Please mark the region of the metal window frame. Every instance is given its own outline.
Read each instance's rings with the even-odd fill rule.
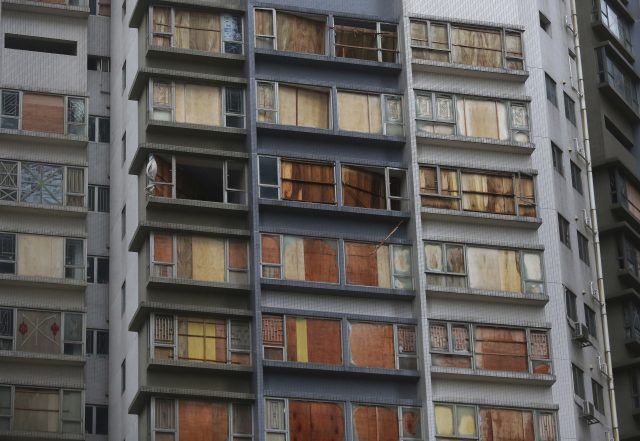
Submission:
[[[355,19],[336,16],[334,14],[333,19],[333,43],[332,54],[337,58],[352,58],[350,57],[340,57],[336,55],[337,51],[337,46],[344,46],[336,44],[336,27],[343,26],[355,27],[357,26],[336,24],[335,21],[345,20],[353,22],[359,22],[375,26],[376,40],[375,47],[366,48],[365,46],[361,48],[367,51],[376,51],[376,62],[383,62],[383,52],[394,52],[394,61],[391,63],[397,63],[400,52],[400,39],[398,33],[398,23],[384,22],[383,21],[369,20],[359,18]],[[392,51],[382,48],[382,32],[388,32],[386,31],[382,31],[382,26],[387,26],[394,27],[397,41],[396,44],[396,49]],[[362,25],[359,29],[370,29]],[[357,60],[362,58],[353,58]]]
[[[393,247],[397,246],[413,248],[411,245],[405,244],[398,244],[388,243],[380,244],[358,240],[340,240],[344,251],[344,263],[345,285],[350,286],[368,286],[374,288],[397,289],[407,289],[405,288],[395,288],[395,278],[396,277],[394,265],[394,254]],[[349,243],[356,243],[372,245],[378,245],[376,251],[383,247],[389,247],[388,260],[387,262],[389,270],[390,280],[390,287],[388,288],[382,287],[378,285],[373,286],[365,285],[357,285],[349,282],[346,275],[347,273],[348,261],[349,255],[347,254],[346,245]],[[411,261],[411,272],[412,290],[414,285],[413,274],[414,270],[412,260]],[[398,276],[401,277],[408,277],[406,276]],[[410,253],[413,253],[412,249]]]
[[[81,351],[80,356],[86,356],[86,315],[81,313],[76,313],[64,311],[61,314],[61,342],[61,351],[62,355],[65,355],[65,345],[69,344],[72,345],[76,345],[80,344]],[[66,330],[65,321],[67,315],[73,315],[80,316],[81,324],[80,341],[67,340],[66,335]]]
[[[418,336],[417,327],[414,325],[403,324],[393,323],[394,348],[395,354],[395,369],[397,370],[401,369],[400,364],[400,359],[416,360],[416,370],[420,371],[418,352]],[[399,337],[399,328],[401,327],[412,328],[415,336],[416,336],[416,346],[415,355],[411,354],[403,354],[400,352]]]
[[[222,111],[224,115],[223,127],[234,127],[234,126],[227,124],[227,118],[230,117],[242,118],[242,127],[238,128],[246,128],[246,108],[245,89],[235,86],[219,86],[221,91]],[[233,90],[240,91],[241,95],[242,107],[242,113],[237,113],[231,112],[227,110],[227,90]]]
[[[417,413],[419,417],[419,426],[421,429],[425,426],[422,423],[422,410],[420,407],[412,406],[397,406],[398,410],[398,421],[400,422],[404,421],[404,411],[413,411]],[[399,428],[399,441],[418,441],[423,439],[422,432],[418,438],[406,436],[404,428],[404,424],[398,424]]]
[[[100,259],[104,260],[109,261],[109,257],[107,256],[88,255],[87,260],[91,259],[94,261],[93,266],[93,270],[94,270],[92,275],[94,280],[93,284],[107,284],[110,282],[102,283],[98,282],[99,278],[98,277],[98,260]],[[88,269],[88,265],[87,267],[87,281],[89,277]]]
[[[270,11],[272,16],[271,22],[273,31],[273,34],[270,35],[266,34],[258,34],[256,31],[254,37],[255,39],[254,44],[256,48],[259,48],[258,41],[266,41],[266,39],[270,39],[271,43],[271,47],[266,49],[278,50],[277,45],[277,17],[275,8],[270,8],[254,7],[254,25],[255,23],[255,12],[259,10],[264,11]]]
[[[64,114],[65,134],[84,137],[88,137],[88,109],[88,99],[84,97],[69,95],[64,97],[65,99]],[[84,113],[82,122],[69,121],[68,118],[69,106],[70,101],[76,99],[84,101]],[[84,126],[83,134],[79,135],[71,134],[69,128],[73,126]]]
[[[274,122],[258,122],[261,124],[272,124],[281,125],[279,111],[279,86],[282,84],[296,89],[297,90],[301,89],[327,93],[328,103],[327,101],[328,115],[328,127],[316,128],[311,129],[326,130],[333,130],[333,117],[332,98],[334,88],[330,87],[301,84],[286,82],[287,81],[281,82],[260,80],[256,80],[256,88],[258,88],[260,84],[272,84],[274,88],[274,99],[275,109],[265,108],[258,106],[258,93],[256,93],[256,115],[259,115],[258,111],[275,112],[276,117]],[[294,127],[303,127],[296,124]],[[296,113],[296,118],[298,117],[298,113]]]
[[[17,233],[5,232],[0,231],[0,236],[4,235],[9,236],[13,236],[14,251],[13,260],[4,260],[0,259],[0,263],[6,263],[13,264],[14,268],[12,274],[16,275],[17,273],[18,250],[18,235]]]
[[[91,135],[89,132],[89,141],[99,143],[110,143],[110,140],[104,141],[100,140],[100,128],[99,130],[100,125],[100,121],[106,120],[110,122],[110,117],[101,116],[95,115],[88,115],[88,122],[93,118],[95,122],[94,123],[94,128],[93,133],[94,139],[95,140],[91,141],[90,136]],[[90,126],[90,124],[87,125]]]
[[[22,130],[22,122],[23,100],[23,92],[19,90],[9,89],[0,89],[0,100],[4,93],[14,93],[18,95],[18,116],[12,115],[6,115],[2,114],[2,108],[0,105],[0,126],[2,125],[2,121],[6,118],[7,119],[18,119],[18,126],[15,130]]]
[[[398,172],[403,174],[405,193],[408,193],[407,182],[407,169],[385,166],[374,166],[357,164],[350,162],[339,162],[339,171],[336,165],[336,171],[339,175],[340,189],[343,196],[341,201],[344,201],[344,183],[342,171],[344,167],[349,167],[366,170],[375,169],[382,170],[384,174],[385,184],[385,211],[401,211],[403,210],[392,210],[392,201],[398,201],[401,205],[401,207],[405,207],[405,209],[409,199],[408,195],[402,196],[391,195],[390,182],[391,176],[391,172]],[[343,202],[340,206],[346,206]],[[336,184],[338,183],[338,179],[336,179]]]
[[[259,93],[256,93],[256,114],[259,118],[259,112],[261,111],[275,116],[273,122],[266,121],[258,122],[264,124],[279,124],[279,99],[278,82],[268,81],[256,80],[256,90],[259,91],[261,85],[269,85],[273,90],[273,98],[274,100],[272,108],[264,107],[260,107],[258,100]]]
[[[0,188],[4,191],[10,192],[15,190],[16,195],[15,199],[1,199],[16,202],[20,202],[21,170],[21,161],[15,160],[10,160],[0,159],[0,163],[9,164],[7,163],[15,164],[16,171],[14,175],[8,173],[0,172],[0,176],[7,176],[7,180],[10,177],[15,176],[16,187],[5,186],[1,187]]]
[[[81,270],[81,278],[71,278],[75,280],[86,281],[86,267],[87,259],[86,246],[87,248],[86,240],[81,238],[68,237],[64,237],[64,254],[63,258],[64,266],[64,278],[67,278],[66,273],[67,269],[75,270],[77,269]],[[67,264],[67,240],[76,240],[82,242],[82,257],[79,264]]]
[[[149,17],[148,22],[148,34],[147,32],[148,44],[150,46],[155,46],[153,43],[153,39],[155,36],[164,37],[169,37],[169,47],[175,47],[175,8],[171,6],[154,5],[150,5],[148,8]],[[154,31],[153,27],[154,25],[154,9],[157,7],[163,9],[169,9],[169,26],[170,30],[167,32]]]
[[[381,94],[381,110],[383,130],[383,134],[390,136],[392,136],[388,134],[390,125],[395,126],[400,126],[402,132],[404,135],[403,95],[387,94]],[[400,111],[400,122],[393,122],[389,119],[388,102],[392,101],[399,101]],[[395,136],[403,136],[401,135],[392,135]],[[379,34],[378,36],[380,39],[381,37]]]
[[[264,397],[265,403],[265,409],[269,408],[267,404],[270,401],[276,401],[280,402],[284,404],[283,409],[283,415],[284,429],[276,429],[268,428],[267,425],[268,417],[266,409],[265,411],[265,428],[264,428],[267,438],[270,433],[281,435],[285,435],[285,441],[290,441],[289,409],[289,398],[280,398]]]
[[[416,110],[416,121],[426,122],[432,124],[433,128],[433,133],[436,133],[435,128],[438,126],[442,126],[451,127],[453,130],[451,135],[458,135],[459,131],[458,126],[456,106],[456,101],[457,95],[453,94],[437,92],[414,90],[414,104],[417,110],[417,105],[418,97],[425,97],[430,99],[431,103],[431,117],[419,117]],[[452,116],[451,120],[438,119],[437,104],[438,98],[445,98],[451,101]],[[420,129],[418,132],[422,132]]]
[[[262,355],[263,359],[267,360],[265,357],[265,349],[282,349],[282,360],[277,360],[287,362],[288,360],[288,350],[287,352],[288,344],[288,338],[286,326],[286,320],[288,316],[287,314],[280,315],[278,314],[266,314],[269,315],[282,317],[283,329],[283,346],[268,345],[264,344],[264,340],[265,339],[261,338],[262,344]]]
[[[168,433],[174,435],[174,441],[179,441],[179,421],[179,399],[173,398],[166,398],[150,397],[150,429],[151,441],[156,441],[156,433]],[[173,417],[174,421],[174,429],[168,429],[158,428],[156,425],[156,399],[160,399],[164,401],[172,401],[174,405],[173,408],[174,413]]]
[[[391,289],[407,289],[407,288],[396,287],[396,281],[400,278],[409,278],[411,282],[411,286],[409,289],[413,289],[414,285],[413,270],[413,248],[411,245],[399,244],[389,244],[389,260],[391,280]],[[410,256],[409,262],[410,268],[410,276],[403,275],[396,273],[395,262],[395,256],[397,248],[407,248],[409,252]],[[346,257],[346,251],[345,254]]]
[[[589,241],[587,237],[580,232],[581,231],[576,230],[578,254],[581,261],[588,266],[590,265],[589,246]]]
[[[16,351],[17,339],[16,331],[17,329],[17,314],[18,308],[2,307],[0,310],[7,310],[11,312],[12,325],[11,329],[12,335],[10,336],[0,336],[0,339],[4,341],[11,341],[11,351]]]
[[[426,251],[426,245],[438,246],[442,249],[441,254],[442,259],[441,263],[443,271],[429,270],[425,267],[425,272],[427,277],[431,274],[449,277],[463,277],[465,282],[465,287],[469,286],[468,277],[468,263],[466,245],[464,244],[448,242],[442,242],[423,240],[423,248],[425,255],[425,259],[427,258]],[[458,247],[462,247],[464,263],[464,273],[458,273],[447,271],[447,250],[448,246]]]
[[[574,395],[582,399],[582,400],[586,400],[586,389],[584,383],[584,370],[572,362],[571,367],[572,387]],[[578,385],[580,386],[580,390],[578,391],[575,390]],[[579,392],[583,393],[581,396]]]
[[[436,432],[436,440],[438,441],[446,439],[479,440],[480,435],[479,432],[480,425],[479,414],[479,406],[472,404],[449,403],[437,402],[433,402],[434,410],[436,406],[450,408],[452,411],[452,420],[454,432],[454,436],[440,435],[437,434],[437,429],[434,422],[434,429]],[[475,428],[476,430],[475,435],[467,436],[460,435],[458,430],[459,425],[458,407],[468,408],[472,408],[474,410],[475,420]]]
[[[231,53],[226,51],[225,43],[238,44],[240,45],[241,49],[240,55],[244,55],[245,51],[244,37],[245,35],[244,29],[245,27],[244,21],[242,15],[226,13],[221,13],[220,15],[221,53]],[[239,19],[241,39],[239,41],[233,40],[228,40],[224,38],[224,16],[236,17],[235,18]]]
[[[290,201],[292,202],[317,204],[338,206],[337,171],[338,167],[336,161],[326,161],[310,159],[304,159],[267,155],[259,155],[259,158],[271,158],[276,159],[277,173],[277,178],[278,182],[277,186],[273,184],[261,184],[259,175],[259,187],[270,188],[278,188],[278,200]],[[317,202],[301,201],[282,199],[282,175],[281,170],[282,164],[282,160],[289,162],[298,163],[317,164],[326,166],[333,165],[334,182],[333,183],[335,204],[330,204]],[[260,169],[258,166],[258,173],[260,173]]]

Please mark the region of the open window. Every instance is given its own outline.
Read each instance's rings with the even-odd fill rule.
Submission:
[[[338,121],[340,130],[357,132],[362,133],[381,134],[393,136],[402,136],[404,132],[403,123],[402,98],[396,95],[376,94],[338,90]]]
[[[262,318],[263,352],[265,360],[272,360],[337,365],[342,365],[341,321],[337,320],[271,315],[264,314]]]
[[[336,441],[345,441],[344,412],[343,403],[315,401],[306,401],[286,399],[265,398],[265,426],[268,441],[285,441],[290,439]]]
[[[154,154],[152,161],[155,161],[157,172],[155,180],[149,183],[152,187],[152,195],[160,197],[238,204],[247,204],[246,192],[247,180],[245,162],[234,160],[195,159],[165,155]]]
[[[397,25],[385,23],[341,18],[334,18],[335,41],[335,57],[350,58],[382,62],[398,63],[398,48]]]
[[[433,166],[420,166],[420,190],[422,206],[432,208],[441,208],[474,212],[483,212],[519,216],[536,217],[536,207],[533,177],[516,173],[503,173],[483,171],[462,170],[431,165]]]
[[[326,38],[327,16],[301,13],[262,8],[255,8],[256,48],[272,49],[280,51],[326,55]]]
[[[216,13],[178,8],[152,6],[149,13],[152,18],[151,35],[151,44],[155,46],[168,47],[213,53],[243,54],[243,32],[242,17],[237,15]]]
[[[403,369],[418,370],[415,326],[406,325],[366,322],[349,322],[349,332],[350,364],[354,366],[372,368]]]
[[[331,128],[330,90],[326,88],[277,83],[273,82],[257,81],[257,122],[313,128]]]
[[[449,287],[465,287],[490,291],[496,291],[529,294],[544,294],[544,282],[541,252],[506,249],[497,249],[450,243],[425,242],[424,246],[426,262],[427,281],[429,285]]]
[[[370,167],[351,165],[342,165],[341,169],[343,205],[353,207],[370,208],[390,210],[407,210],[408,197],[406,179],[406,171],[401,169],[382,167]]]
[[[203,441],[250,441],[253,437],[253,413],[251,405],[242,403],[232,403],[221,401],[176,399],[153,397],[150,401],[151,405],[150,420],[152,434],[156,441],[188,441],[196,439]]]
[[[251,349],[250,326],[249,322],[218,318],[185,317],[179,316],[153,314],[152,319],[153,327],[152,358],[157,359],[241,365],[251,365],[250,353]]]
[[[151,274],[155,277],[185,279],[208,282],[248,283],[248,243],[245,239],[184,235],[177,235],[161,233],[151,233]]]
[[[416,125],[418,132],[431,133],[445,135],[456,135],[465,137],[482,138],[521,143],[530,143],[529,112],[528,105],[523,102],[508,101],[485,98],[427,92],[417,92],[415,96],[416,110]]]
[[[403,245],[394,245],[353,242],[345,242],[346,272],[346,284],[386,288],[411,289],[413,285],[412,278],[411,247]]]
[[[244,99],[244,90],[240,88],[227,86],[216,86],[204,84],[192,84],[154,80],[150,80],[150,119],[162,121],[200,125],[224,127],[244,128],[245,124]]]
[[[510,328],[482,325],[474,325],[459,323],[431,322],[430,327],[430,347],[433,365],[443,367],[464,368],[508,372],[524,372],[532,374],[552,374],[549,335],[546,330],[519,328]]]
[[[338,262],[338,244],[336,240],[263,233],[261,237],[261,261],[262,277],[276,279],[331,283],[338,283],[339,279]]]
[[[335,175],[335,163],[292,159],[267,156],[259,156],[259,174],[260,198],[274,199],[329,204],[336,204]]]

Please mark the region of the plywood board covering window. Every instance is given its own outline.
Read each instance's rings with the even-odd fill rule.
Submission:
[[[338,365],[342,363],[340,322],[336,320],[312,319],[293,317],[287,317],[286,323],[287,329],[287,357],[288,361],[292,361]]]
[[[318,89],[312,89],[280,84],[278,90],[279,124],[315,128],[329,128],[329,104],[330,100],[329,96],[329,92]]]
[[[344,414],[342,406],[337,403],[298,401],[290,400],[288,404],[289,410],[289,432],[291,441],[343,441],[345,437],[344,426]]]
[[[280,162],[281,190],[281,197],[285,200],[292,200],[296,201],[335,204],[335,168],[332,163],[326,164],[322,163],[298,161],[283,159]]]
[[[362,167],[344,165],[341,170],[342,174],[343,198],[343,204],[346,206],[382,209],[386,209],[386,182],[383,168],[377,172],[373,170]]]
[[[338,91],[338,112],[339,126],[341,130],[351,131],[364,133],[383,134],[381,99],[379,95],[375,95],[350,92]]]
[[[179,439],[186,440],[197,439],[201,441],[228,441],[229,437],[229,426],[228,405],[221,403],[215,403],[203,401],[197,401],[179,400]]]
[[[407,289],[412,287],[411,266],[411,250],[409,246],[391,245],[383,245],[379,246],[375,244],[350,242],[345,242],[346,268],[347,284],[389,288],[398,288]]]
[[[338,57],[359,59],[373,61],[388,62],[393,63],[397,62],[397,26],[393,24],[352,20],[346,19],[334,18],[335,28],[335,55]]]
[[[295,14],[286,12],[276,11],[277,29],[277,50],[302,53],[309,53],[323,55],[325,54],[325,39],[326,17]]]
[[[220,15],[205,12],[175,9],[175,47],[180,48],[211,52],[220,52],[221,43],[220,42]]]
[[[372,367],[393,369],[396,367],[394,341],[394,332],[393,325],[389,324],[361,323],[350,323],[349,343],[351,351],[351,364],[361,367]]]
[[[399,434],[397,409],[396,407],[355,405],[353,409],[354,432],[354,438],[360,441],[399,441]]]
[[[219,87],[202,85],[188,84],[175,84],[175,122],[198,124],[217,126],[223,126],[221,111],[222,107],[221,100],[221,91]]]
[[[65,134],[65,100],[64,96],[47,95],[40,94],[24,93],[22,99],[23,99],[22,118],[22,129],[25,130]]]
[[[52,277],[59,278],[64,277],[64,238],[47,236],[33,235],[24,234],[18,236],[17,263],[17,275],[28,276]]]
[[[482,30],[474,28],[458,27],[452,27],[451,32],[451,42],[452,62],[463,64],[497,68],[503,66],[502,37],[500,31],[494,30]]]

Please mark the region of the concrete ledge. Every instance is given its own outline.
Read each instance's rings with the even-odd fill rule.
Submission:
[[[70,135],[44,132],[31,131],[27,130],[15,129],[0,128],[0,139],[11,140],[18,140],[39,141],[55,145],[63,144],[78,147],[86,148],[89,142],[87,137],[82,137],[74,135]]]
[[[128,248],[129,252],[138,252],[148,237],[150,232],[155,231],[171,233],[191,233],[212,236],[245,237],[249,237],[251,233],[247,230],[201,226],[197,225],[169,223],[150,221],[141,221],[134,233]]]
[[[386,73],[394,75],[398,75],[402,70],[402,63],[379,62],[375,61],[339,57],[328,55],[311,54],[280,51],[271,49],[259,48],[255,48],[255,58],[264,60],[295,63],[298,65],[317,66],[328,68],[349,70],[351,71],[358,70],[370,72]]]
[[[469,288],[445,287],[434,285],[427,285],[426,292],[427,299],[431,298],[446,299],[456,299],[474,301],[504,303],[522,305],[530,305],[543,306],[547,304],[549,300],[548,294],[533,294],[515,293],[499,291],[491,291]]]
[[[199,124],[182,123],[167,121],[162,121],[150,119],[146,121],[145,131],[153,131],[163,134],[168,133],[175,134],[175,132],[182,132],[187,135],[191,134],[206,135],[218,138],[225,138],[230,139],[243,140],[246,135],[246,128],[237,128],[205,125]]]
[[[329,128],[323,129],[264,123],[256,123],[257,132],[276,134],[282,136],[293,136],[305,138],[329,140],[352,143],[369,144],[373,144],[400,148],[404,145],[406,140],[404,136],[390,136],[379,134],[371,134],[356,132],[349,132],[340,130],[336,128]]]
[[[182,212],[189,211],[204,212],[202,211],[223,213],[238,212],[248,212],[248,205],[244,204],[236,204],[185,199],[160,197],[152,196],[146,196],[146,205],[147,209],[152,208],[165,209],[169,210],[172,209],[182,211]]]
[[[398,381],[418,381],[421,376],[420,372],[412,370],[398,369],[364,368],[351,366],[310,363],[293,362],[270,360],[263,360],[263,365],[266,371],[276,371],[292,373],[335,375],[341,378],[346,377],[353,377],[362,378],[366,377],[383,380]]]
[[[129,407],[128,414],[139,414],[152,396],[167,398],[197,398],[217,400],[232,401],[236,402],[241,401],[255,401],[255,394],[250,393],[223,391],[213,391],[201,389],[190,389],[163,387],[140,386]]]
[[[18,361],[22,363],[27,363],[31,362],[39,364],[56,365],[76,365],[83,366],[86,361],[86,356],[73,356],[61,354],[53,354],[37,353],[17,351],[2,351],[0,353],[0,360],[13,361]]]
[[[181,373],[188,372],[208,372],[212,375],[222,375],[226,374],[233,375],[251,375],[254,369],[250,366],[217,363],[197,362],[178,360],[157,360],[153,359],[148,362],[147,367],[148,370],[158,370]]]
[[[27,440],[45,441],[54,440],[85,440],[85,434],[60,433],[21,431],[0,431],[0,440],[16,441]]]
[[[379,218],[386,218],[399,220],[403,218],[408,219],[412,216],[410,212],[379,209],[374,209],[354,207],[350,207],[328,204],[282,200],[259,198],[259,205],[275,209],[280,209],[284,211],[293,211],[302,210],[306,213],[314,212],[319,213],[330,213],[339,215],[345,217],[350,217],[362,219],[362,216],[369,216]]]
[[[64,217],[83,218],[87,216],[88,211],[86,207],[81,207],[58,205],[35,204],[16,201],[8,201],[4,200],[0,202],[0,210],[5,210],[17,213],[46,213],[49,215],[59,217]]]
[[[241,66],[246,60],[245,55],[241,54],[214,53],[210,52],[172,47],[165,47],[148,44],[147,47],[146,56],[157,56],[166,59],[171,59],[187,61],[194,61]]]
[[[299,292],[327,295],[335,295],[353,297],[376,298],[396,299],[401,300],[405,299],[408,300],[415,298],[415,290],[382,288],[336,284],[313,282],[260,278],[261,286],[270,290],[276,291]]]
[[[520,372],[509,372],[475,369],[453,368],[434,366],[430,368],[432,378],[441,379],[453,379],[457,381],[472,381],[501,383],[526,384],[544,386],[550,386],[554,384],[556,380],[555,375],[539,374],[535,374]]]
[[[2,0],[2,10],[13,10],[40,13],[48,15],[60,15],[79,18],[88,18],[90,12],[87,1],[87,6],[72,6],[65,4],[52,4],[34,0]]]
[[[519,228],[537,230],[542,224],[542,219],[538,217],[531,217],[504,215],[490,213],[445,209],[422,207],[421,212],[423,219],[428,219],[444,221],[453,221],[463,223],[471,223],[476,224],[480,223],[485,225],[515,227]]]
[[[514,153],[526,155],[532,154],[535,148],[534,143],[519,143],[508,141],[503,141],[486,138],[478,138],[455,135],[446,135],[432,134],[424,132],[416,132],[416,138],[418,145],[424,145],[435,144],[439,146],[466,149],[473,149],[483,151],[493,151],[503,153]]]
[[[32,287],[62,289],[73,291],[82,291],[83,295],[88,283],[82,280],[49,277],[27,276],[22,276],[10,274],[0,274],[0,283],[3,285],[15,285],[27,287]]]
[[[529,76],[529,72],[525,70],[518,70],[499,68],[493,68],[452,63],[418,59],[411,59],[412,67],[414,71],[444,74],[449,75],[498,80],[502,80],[521,83],[525,83]]]

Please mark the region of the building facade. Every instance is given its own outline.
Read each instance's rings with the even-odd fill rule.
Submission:
[[[638,295],[636,262],[637,236],[640,231],[640,216],[637,210],[640,169],[637,150],[640,119],[638,105],[637,86],[640,79],[638,66],[635,60],[640,42],[635,22],[640,16],[640,9],[637,2],[621,2],[603,0],[594,2],[593,10],[579,10],[580,29],[583,45],[584,73],[588,108],[596,194],[601,235],[610,336],[617,395],[617,405],[621,431],[620,438],[624,440],[640,440],[640,403],[638,399],[640,384],[640,302]]]
[[[376,440],[580,441],[613,439],[614,433],[596,269],[580,90],[580,62],[570,0],[349,1],[135,0],[80,4],[3,0],[0,19],[4,41],[0,54],[3,111],[0,144],[1,251],[0,310],[0,339],[0,439],[85,439],[89,439],[170,441],[361,441]],[[36,323],[37,343],[26,341],[31,321]],[[32,162],[39,175],[23,184],[28,167]],[[62,120],[48,114],[63,102]],[[108,406],[108,436],[103,429]],[[51,351],[57,334],[59,352]]]

